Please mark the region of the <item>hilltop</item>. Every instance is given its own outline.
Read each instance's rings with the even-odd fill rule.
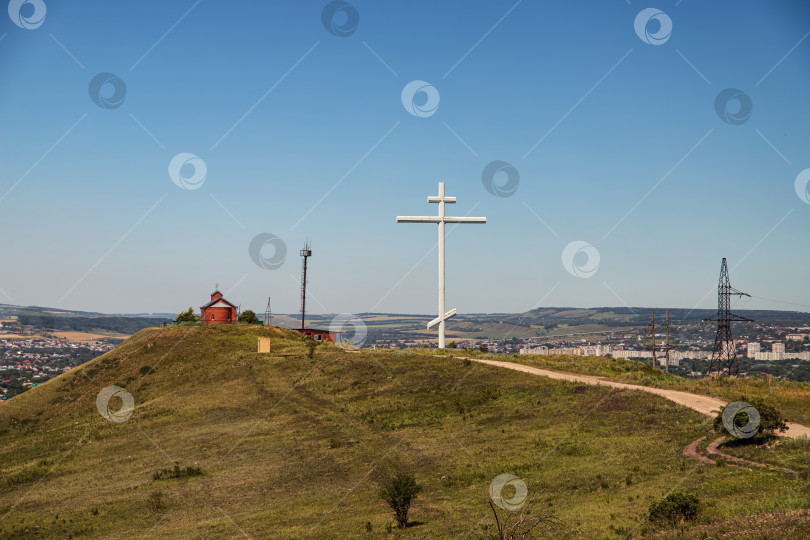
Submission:
[[[490,482],[503,472],[517,475],[526,482],[534,508],[551,512],[559,522],[555,537],[617,537],[653,532],[646,516],[650,506],[675,488],[694,494],[704,503],[701,522],[685,529],[686,537],[752,528],[753,533],[801,538],[810,533],[810,490],[806,479],[763,469],[708,465],[678,454],[686,445],[711,429],[709,418],[656,396],[541,378],[422,351],[348,351],[323,343],[311,355],[303,336],[277,327],[223,326],[209,327],[174,326],[142,330],[114,350],[0,405],[0,538],[53,537],[147,537],[228,538],[236,536],[292,538],[484,537],[484,527],[495,525],[487,501]],[[387,533],[394,516],[377,495],[380,478],[402,467],[414,473],[423,490],[411,509],[409,529]],[[128,420],[118,423],[102,418],[95,403],[101,389],[117,384],[133,396],[135,409]],[[271,354],[256,354],[258,336],[271,337]],[[169,479],[175,463],[191,476]]]

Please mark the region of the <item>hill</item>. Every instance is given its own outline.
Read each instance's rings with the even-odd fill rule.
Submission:
[[[93,312],[85,312],[33,306],[20,306],[0,304],[0,319],[14,320],[17,324],[47,332],[61,331],[91,333],[95,332],[103,334],[130,335],[145,328],[173,321],[174,316],[168,317],[163,314],[109,315]]]
[[[680,531],[650,524],[649,507],[675,489],[695,494],[702,503],[701,522],[684,528],[686,537],[729,529],[738,537],[770,535],[800,539],[810,532],[810,491],[806,479],[762,469],[707,466],[678,452],[709,429],[710,419],[653,395],[550,380],[417,351],[346,351],[329,344],[318,345],[311,358],[303,336],[279,328],[238,326],[176,327],[145,329],[109,353],[0,405],[0,538],[133,537],[228,538],[236,536],[287,538],[485,537],[495,524],[488,502],[489,483],[500,474],[514,474],[526,482],[533,510],[551,512],[558,522],[556,537],[622,537],[650,532],[670,535]],[[378,496],[378,481],[398,468],[412,471],[423,488],[410,513],[411,527],[387,533],[394,516]],[[134,413],[123,422],[111,422],[96,410],[99,392],[110,385],[122,386],[134,399]],[[272,337],[271,354],[256,354],[256,338]]]

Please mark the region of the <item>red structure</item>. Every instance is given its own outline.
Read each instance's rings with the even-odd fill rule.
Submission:
[[[326,341],[334,343],[334,338],[332,334],[328,330],[310,329],[297,329],[296,331],[309,337],[317,341]]]
[[[211,295],[211,299],[209,303],[201,307],[201,320],[202,324],[229,324],[237,322],[237,307],[225,299],[220,291],[216,290]]]

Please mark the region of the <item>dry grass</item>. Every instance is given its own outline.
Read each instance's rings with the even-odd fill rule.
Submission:
[[[677,452],[708,428],[706,417],[649,394],[579,386],[485,366],[405,351],[365,351],[351,354],[324,343],[309,360],[303,336],[277,328],[224,326],[214,327],[174,327],[144,330],[111,352],[0,405],[0,538],[132,537],[229,538],[244,534],[258,538],[385,538],[394,516],[378,496],[377,478],[396,467],[411,470],[424,488],[411,510],[411,526],[396,533],[401,538],[484,537],[493,517],[487,504],[489,482],[500,473],[512,473],[525,480],[535,504],[559,520],[559,538],[615,537],[619,529],[638,535],[647,528],[646,510],[676,485],[707,502],[705,522],[806,508],[810,503],[807,482],[762,470],[748,471],[734,467],[704,468]],[[136,409],[124,423],[107,422],[96,410],[96,397],[101,389],[115,383],[134,395]],[[201,475],[154,480],[154,472],[174,465],[200,467]],[[271,354],[255,353],[258,335],[272,337]]]

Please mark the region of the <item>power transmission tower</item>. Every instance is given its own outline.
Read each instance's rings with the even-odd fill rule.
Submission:
[[[309,241],[307,241],[304,249],[300,250],[300,254],[302,258],[301,301],[301,330],[305,330],[305,313],[306,293],[307,271],[307,263],[308,259],[312,254]]]
[[[271,322],[271,299],[269,296],[264,317],[264,322],[265,326],[269,326]]]
[[[711,374],[716,365],[718,377],[723,370],[727,370],[729,375],[739,373],[736,354],[731,328],[731,322],[752,322],[750,319],[731,313],[731,296],[751,296],[731,287],[729,277],[726,258],[723,258],[718,286],[718,310],[715,316],[703,320],[706,321],[717,321],[717,332],[713,351],[710,360],[708,374]]]

